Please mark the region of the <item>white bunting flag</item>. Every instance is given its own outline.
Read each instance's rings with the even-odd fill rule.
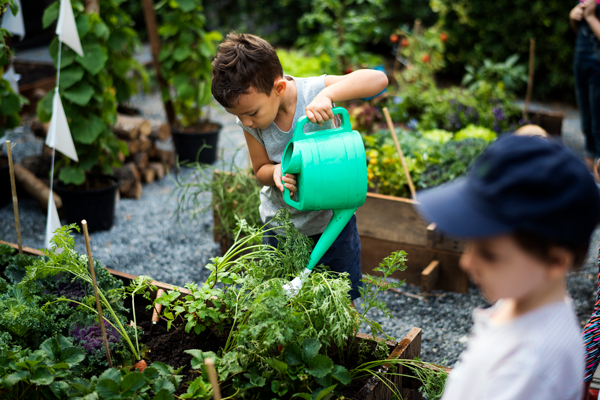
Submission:
[[[13,91],[17,94],[19,94],[19,90],[18,81],[20,80],[21,76],[21,75],[15,73],[12,63],[8,69],[4,74],[2,78],[8,81]]]
[[[73,160],[79,162],[66,117],[58,91],[58,88],[56,88],[53,99],[53,110],[45,144],[51,148],[54,148]]]
[[[58,34],[60,41],[66,44],[78,54],[83,57],[83,52],[75,21],[73,12],[70,0],[61,0],[59,16],[56,29],[56,34]]]
[[[54,200],[52,191],[51,193],[50,191],[48,205],[47,221],[45,243],[45,248],[51,249],[51,245],[50,241],[53,236],[55,230],[61,227],[60,221]]]
[[[23,17],[23,13],[21,5],[20,0],[15,0],[15,2],[18,7],[18,11],[15,16],[10,9],[11,8],[7,9],[3,16],[1,27],[7,30],[11,33],[20,37],[21,41],[25,36],[25,30]]]

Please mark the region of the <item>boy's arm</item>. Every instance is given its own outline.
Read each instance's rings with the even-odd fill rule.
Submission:
[[[274,164],[269,158],[265,148],[258,140],[246,131],[244,129],[244,134],[248,148],[254,172],[259,182],[264,186],[276,186],[280,191],[284,192],[284,186],[281,180],[285,181],[285,185],[292,193],[297,191],[296,186],[297,182],[294,175],[288,174],[282,178],[281,173],[281,164]]]
[[[310,121],[314,123],[320,123],[333,118],[332,107],[333,103],[358,98],[362,98],[374,96],[378,94],[386,88],[388,81],[386,74],[383,72],[375,70],[364,69],[355,71],[349,74],[342,76],[329,75],[325,76],[325,87],[306,108],[306,114]]]
[[[583,3],[576,5],[571,11],[569,16],[569,20],[571,27],[576,34],[579,28],[579,24],[581,21],[583,17],[583,13],[584,7]]]
[[[600,40],[600,22],[596,16],[596,0],[586,0],[584,4],[583,13],[583,17],[588,23],[592,31],[596,37]]]

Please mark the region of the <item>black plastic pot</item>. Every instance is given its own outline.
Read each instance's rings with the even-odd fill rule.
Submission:
[[[111,185],[96,189],[84,190],[77,188],[66,187],[57,182],[54,186],[54,189],[61,198],[63,204],[61,209],[68,224],[75,223],[81,226],[81,220],[86,219],[89,232],[108,230],[114,225],[114,220],[116,200],[116,196],[119,185],[119,180],[113,176],[104,178],[110,179]]]
[[[3,156],[0,159],[0,208],[10,203],[12,197],[11,188],[9,166],[7,157]]]
[[[199,163],[210,164],[214,163],[217,157],[217,146],[220,132],[223,126],[219,124],[213,124],[219,126],[215,130],[198,133],[183,132],[172,127],[172,136],[175,148],[179,158],[179,162],[193,162],[198,161]]]

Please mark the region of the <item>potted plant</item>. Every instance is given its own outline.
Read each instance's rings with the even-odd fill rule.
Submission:
[[[83,218],[88,220],[90,231],[109,229],[113,226],[116,195],[119,186],[116,178],[112,177],[113,168],[122,165],[118,159],[119,153],[128,155],[127,145],[115,137],[112,127],[117,117],[117,96],[121,102],[131,94],[131,87],[121,83],[131,69],[140,70],[140,66],[132,57],[133,48],[138,41],[136,32],[130,28],[132,22],[129,16],[119,8],[120,1],[112,0],[100,2],[99,14],[86,12],[82,1],[74,0],[72,4],[84,55],[80,56],[67,46],[62,46],[59,89],[63,105],[79,160],[75,162],[67,157],[62,157],[57,161],[55,171],[59,181],[55,186],[63,201],[64,213],[68,223],[79,223]],[[51,120],[53,90],[38,103],[37,111],[40,121],[45,122]],[[58,18],[59,6],[58,1],[45,10],[43,21],[46,28]],[[56,37],[50,45],[50,52],[56,66],[59,42]]]
[[[212,68],[211,62],[216,52],[216,44],[223,38],[217,31],[205,32],[206,19],[200,0],[188,0],[186,1],[163,1],[156,6],[161,18],[161,24],[158,31],[161,38],[161,50],[159,56],[161,75],[168,83],[170,89],[162,91],[163,101],[172,101],[175,114],[175,121],[170,121],[174,144],[180,160],[195,161],[210,164],[216,160],[218,139],[222,125],[209,121],[202,110],[211,102],[211,92],[210,88]]]

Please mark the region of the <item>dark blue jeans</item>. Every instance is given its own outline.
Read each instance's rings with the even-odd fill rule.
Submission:
[[[576,98],[580,113],[581,125],[581,129],[585,137],[585,157],[596,158],[600,157],[600,47],[597,40],[593,35],[587,26],[581,26],[579,30],[575,51],[574,64],[574,71],[576,91]]]
[[[363,286],[362,279],[360,253],[361,255],[361,245],[356,223],[356,216],[354,215],[347,224],[337,238],[318,263],[329,266],[332,271],[339,272],[348,272],[351,283],[351,289],[348,293],[352,300],[361,297],[358,288]],[[277,238],[273,237],[263,237],[263,243],[277,248],[278,244]],[[309,236],[316,244],[321,235]]]

